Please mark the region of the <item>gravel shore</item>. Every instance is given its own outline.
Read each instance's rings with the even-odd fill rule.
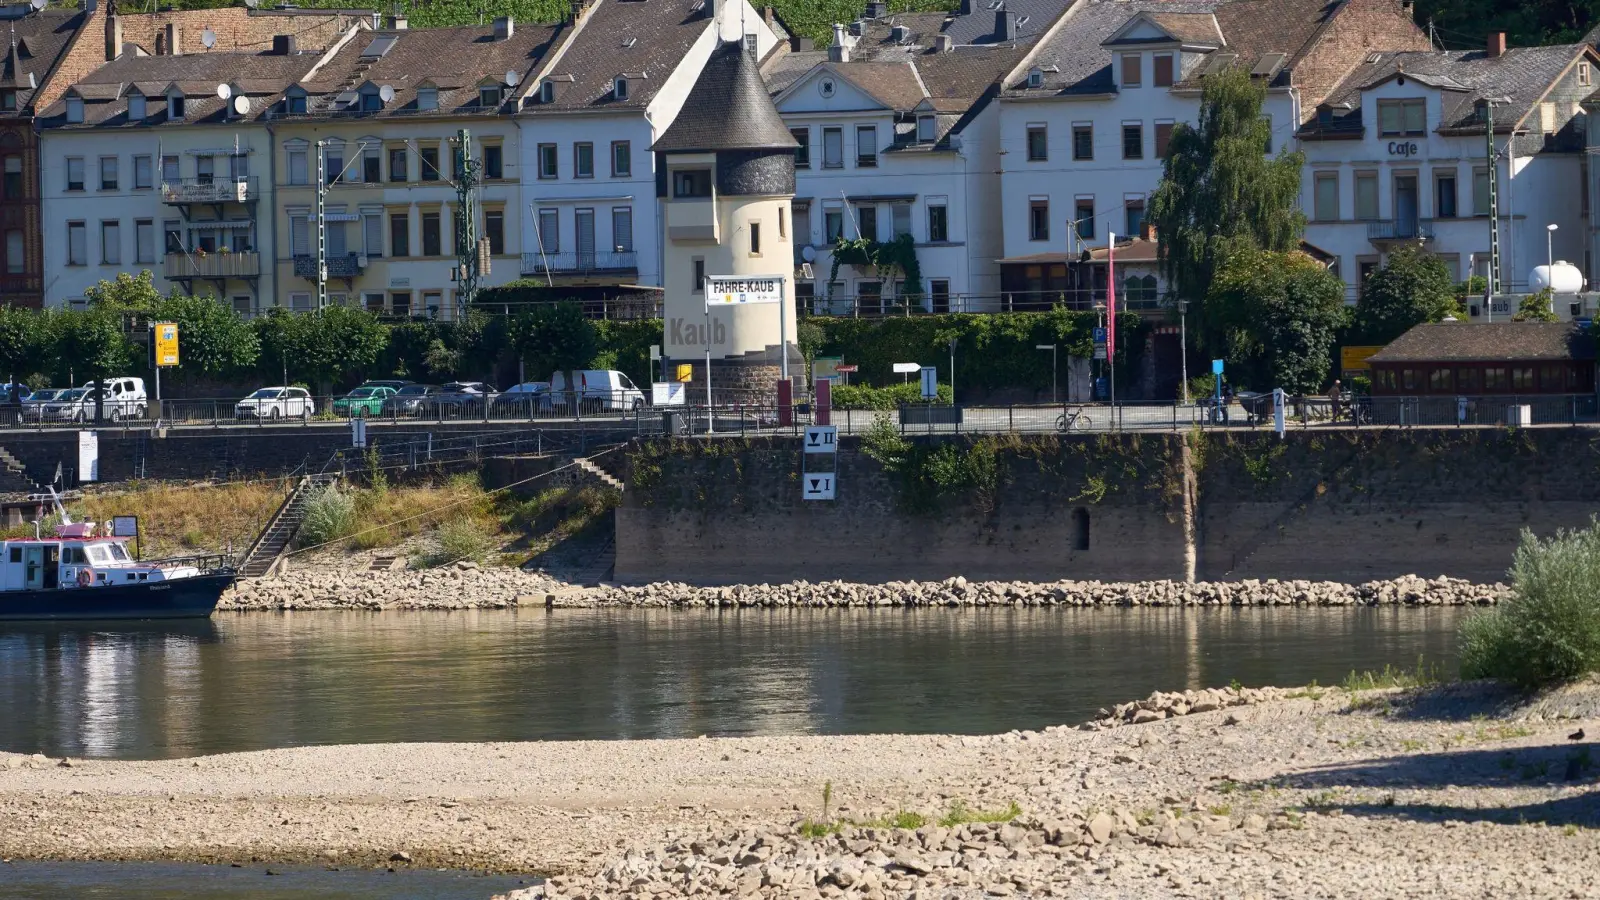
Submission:
[[[0,857],[40,859],[174,859],[225,862],[316,862],[335,866],[418,865],[547,872],[559,877],[521,896],[685,896],[722,893],[766,897],[1039,896],[1108,897],[1590,897],[1600,868],[1600,754],[1589,755],[1600,728],[1600,685],[1585,683],[1529,704],[1492,686],[1467,684],[1420,691],[1242,690],[1164,694],[1106,711],[1094,724],[988,736],[882,735],[516,744],[372,745],[289,749],[169,761],[100,763],[0,755]]]
[[[708,587],[669,583],[635,586],[573,587],[540,573],[513,568],[482,568],[470,562],[428,570],[357,571],[326,564],[259,580],[242,581],[224,597],[218,609],[233,611],[347,609],[452,609],[535,607],[564,608],[811,608],[1053,606],[1081,607],[1178,606],[1446,606],[1492,605],[1509,591],[1504,584],[1483,585],[1445,577],[1426,579],[1414,575],[1354,585],[1334,582],[1261,580],[1188,583],[1164,580],[1127,583],[1089,581],[1029,582],[970,582],[963,577],[934,582],[855,583],[840,581]]]

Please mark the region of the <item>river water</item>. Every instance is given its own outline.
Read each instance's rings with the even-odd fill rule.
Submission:
[[[164,758],[313,744],[368,742],[608,739],[775,734],[911,732],[985,733],[1084,721],[1100,707],[1164,690],[1229,685],[1336,683],[1352,670],[1413,667],[1420,657],[1453,675],[1457,610],[1447,609],[1138,609],[767,611],[530,611],[226,614],[196,624],[0,625],[0,750],[93,758]]]

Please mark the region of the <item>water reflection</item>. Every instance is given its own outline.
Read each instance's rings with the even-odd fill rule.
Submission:
[[[246,614],[181,626],[0,626],[0,750],[94,757],[153,758],[324,743],[676,737],[771,733],[988,732],[1084,720],[1100,706],[1159,690],[1220,685],[1337,681],[1351,670],[1414,665],[1420,655],[1453,668],[1455,611],[1447,609],[1277,610],[1058,610],[782,611],[712,612],[620,611]]]

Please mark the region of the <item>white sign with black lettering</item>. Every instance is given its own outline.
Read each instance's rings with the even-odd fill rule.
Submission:
[[[806,453],[833,454],[837,452],[837,426],[808,426],[805,430],[805,440],[804,449]]]
[[[833,500],[835,496],[835,473],[808,473],[803,473],[803,500]]]

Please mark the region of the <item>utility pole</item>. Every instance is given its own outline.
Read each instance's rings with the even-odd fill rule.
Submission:
[[[480,276],[487,274],[488,250],[485,237],[481,247],[476,232],[475,190],[480,180],[480,164],[472,157],[470,133],[462,128],[453,140],[456,189],[457,194],[456,217],[456,249],[457,263],[451,279],[460,283],[456,312],[458,320],[466,308],[474,301]]]
[[[1492,308],[1493,296],[1500,293],[1501,276],[1498,204],[1498,169],[1492,110],[1495,102],[1494,98],[1484,98],[1484,115],[1486,136],[1490,234],[1490,267],[1487,284],[1488,315],[1492,318]]]
[[[320,139],[316,143],[315,241],[316,245],[315,259],[316,269],[317,299],[316,308],[320,311],[326,308],[328,271],[327,259],[326,200],[327,190],[325,156],[325,142]]]

